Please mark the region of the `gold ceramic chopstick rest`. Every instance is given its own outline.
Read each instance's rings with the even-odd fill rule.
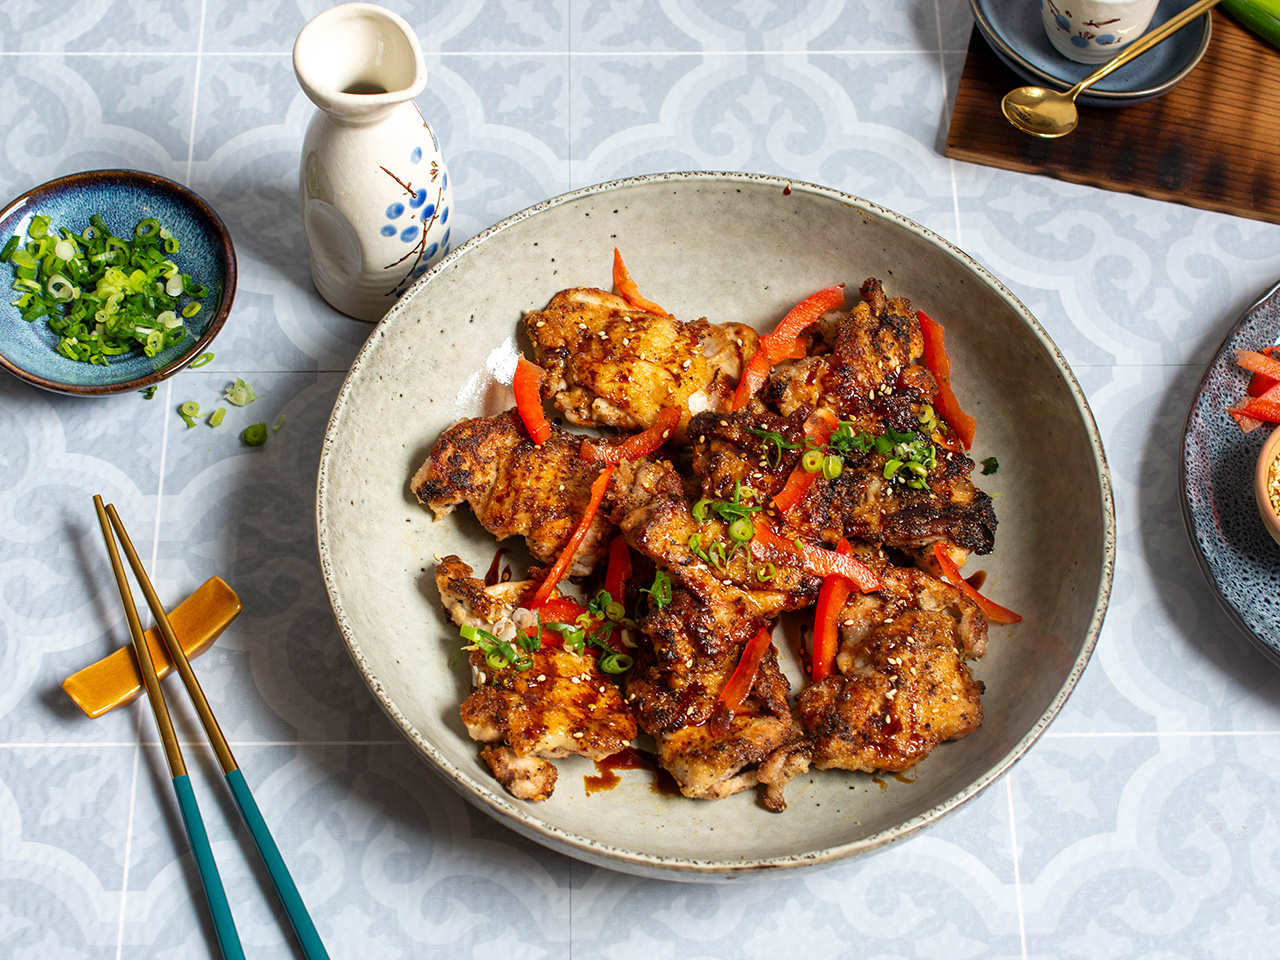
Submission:
[[[73,701],[92,719],[134,700],[143,693],[142,681],[132,649],[127,645],[65,679],[61,685]],[[241,611],[242,605],[236,593],[219,577],[211,577],[167,615],[174,631],[188,657],[192,659],[209,648]],[[154,627],[144,633],[159,679],[164,677],[175,668],[158,629]]]

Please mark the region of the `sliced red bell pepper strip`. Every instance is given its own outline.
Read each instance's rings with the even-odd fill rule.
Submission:
[[[633,570],[629,547],[624,536],[619,534],[610,543],[605,577],[604,588],[609,594],[612,601],[621,603],[625,602],[625,584],[631,577]]]
[[[802,539],[790,540],[782,536],[762,517],[754,520],[755,533],[749,547],[752,557],[763,562],[768,562],[780,555],[788,555],[799,559],[807,572],[824,578],[834,574],[844,577],[862,592],[870,592],[880,589],[881,583],[878,574],[855,556],[842,554],[816,545]]]
[[[852,587],[851,582],[839,575],[832,575],[825,578],[820,589],[815,612],[815,618],[811,670],[811,678],[815,683],[832,674],[838,647],[838,636],[839,618]],[[837,543],[836,552],[843,555],[851,555],[851,548],[847,540],[843,538]]]
[[[630,436],[619,442],[598,442],[587,439],[583,440],[580,452],[582,458],[591,461],[600,461],[612,464],[633,460],[654,452],[664,444],[679,424],[681,417],[681,409],[677,407],[666,407],[659,412],[653,425],[640,433]]]
[[[918,315],[924,340],[924,358],[926,367],[933,375],[938,385],[938,393],[934,405],[939,416],[946,421],[959,438],[966,450],[971,448],[976,431],[976,421],[962,410],[951,386],[950,373],[950,360],[945,347],[945,332],[942,326],[920,311]]]
[[[947,581],[959,589],[978,605],[989,621],[1005,624],[1017,623],[1023,619],[1020,615],[983,596],[964,579],[948,552],[943,542],[935,542],[933,551]]]
[[[776,509],[783,513],[788,512],[802,501],[812,485],[820,475],[819,471],[807,471],[799,462],[793,470],[784,486],[773,498],[773,503]],[[806,438],[817,447],[825,447],[840,423],[832,412],[821,407],[807,417],[803,428]]]
[[[1278,383],[1280,383],[1280,379],[1258,372],[1254,372],[1247,390],[1248,395],[1254,397],[1260,396],[1267,392]],[[1272,345],[1264,348],[1259,352],[1270,359],[1277,359],[1277,353],[1280,347]]]
[[[1258,397],[1251,397],[1229,408],[1227,412],[1240,422],[1243,418],[1247,418],[1263,422],[1273,422],[1280,423],[1280,384]]]
[[[614,252],[613,275],[614,285],[620,295],[630,303],[634,308],[662,317],[667,317],[671,315],[661,307],[641,295],[636,284],[629,274],[619,250],[615,248]]]
[[[733,399],[732,410],[741,410],[762,386],[772,367],[783,359],[793,356],[801,333],[828,311],[840,307],[844,301],[844,285],[840,284],[816,292],[792,309],[772,332],[761,337],[758,350],[752,357],[743,373]]]
[[[600,507],[615,468],[609,463],[592,484],[590,499],[582,517],[562,551],[534,594],[533,603],[538,604],[547,600],[566,574]]]
[[[719,702],[730,715],[736,714],[751,691],[762,658],[771,644],[771,633],[767,628],[761,628],[757,633],[744,647],[737,665],[718,698]]]
[[[541,387],[546,375],[543,369],[520,354],[513,380],[513,388],[516,400],[517,410],[526,429],[534,443],[540,446],[548,440],[551,434],[551,426],[545,415],[542,404]]]
[[[1280,360],[1274,359],[1265,352],[1237,350],[1236,355],[1237,363],[1242,367],[1255,373],[1268,377],[1274,381],[1280,381]]]

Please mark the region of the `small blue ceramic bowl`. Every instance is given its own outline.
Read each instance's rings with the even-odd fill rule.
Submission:
[[[53,227],[67,227],[78,232],[88,225],[90,214],[99,213],[119,236],[132,238],[134,227],[143,219],[154,217],[179,240],[179,251],[171,258],[181,271],[210,290],[197,315],[185,321],[189,333],[182,341],[150,358],[138,351],[112,358],[106,366],[70,360],[55,351],[59,339],[43,318],[29,323],[10,302],[18,296],[10,288],[14,277],[9,264],[0,264],[0,366],[26,382],[47,390],[74,395],[104,395],[144,388],[167,378],[201,355],[222,327],[231,309],[237,278],[236,258],[230,235],[220,218],[204,200],[182,185],[154,174],[128,170],[102,170],[73,174],[38,186],[9,203],[0,213],[0,247],[17,233],[25,242],[27,225],[37,213],[50,217]]]

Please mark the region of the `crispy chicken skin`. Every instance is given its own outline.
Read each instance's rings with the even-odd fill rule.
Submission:
[[[970,476],[974,463],[962,454],[937,447],[937,466],[928,472],[928,490],[917,490],[883,476],[887,457],[871,450],[854,459],[846,458],[843,472],[835,480],[814,483],[805,499],[787,516],[790,524],[806,531],[809,537],[834,544],[842,537],[880,543],[912,553],[921,552],[936,542],[947,541],[979,555],[992,552],[997,522],[991,497],[974,486]]]
[[[481,755],[497,779],[515,798],[530,801],[544,801],[552,795],[558,776],[557,768],[550,761],[534,756],[519,756],[512,747],[502,745],[492,745],[482,748]]]
[[[702,522],[695,520],[689,503],[683,497],[663,496],[628,514],[619,524],[630,546],[652,559],[676,581],[707,605],[733,611],[733,616],[747,616],[762,620],[774,618],[784,611],[800,609],[816,601],[820,579],[803,571],[794,557],[778,558],[773,578],[762,582],[758,577],[759,565],[752,560],[750,550],[745,544],[723,564],[716,566],[695,555],[690,545],[691,537],[697,536],[706,544],[730,542],[725,522],[713,516]]]
[[[479,650],[470,653],[470,664],[477,687],[461,706],[461,717],[471,737],[487,745],[481,754],[501,783],[517,798],[541,801],[552,794],[557,772],[547,760],[576,754],[598,760],[623,750],[637,735],[636,723],[614,680],[600,670],[595,656],[575,654],[559,646],[546,645],[531,654],[533,667],[523,671],[507,666],[494,670]],[[534,580],[486,586],[459,557],[449,555],[438,563],[435,582],[453,622],[480,626],[500,636],[514,633],[513,612],[534,588]]]
[[[581,439],[554,425],[549,441],[537,447],[528,437],[515,410],[497,416],[462,420],[443,433],[409,485],[418,499],[432,509],[438,520],[451,512],[458,503],[467,502],[484,528],[501,540],[514,535],[522,535],[536,561],[552,564],[570,537],[590,499],[590,488],[602,466],[579,457]],[[570,572],[575,575],[588,573],[604,554],[614,527],[601,512],[579,548]]]
[[[943,741],[961,738],[976,730],[982,722],[982,683],[974,679],[965,661],[966,649],[980,651],[985,643],[985,619],[960,592],[918,571],[884,571],[885,595],[854,595],[841,616],[841,647],[836,659],[839,672],[806,687],[799,697],[798,712],[810,739],[813,764],[819,768],[898,772],[915,765]]]
[[[736,667],[744,644],[764,624],[728,605],[703,605],[688,591],[677,589],[669,605],[648,615],[640,625],[646,639],[626,683],[626,700],[635,708],[641,729],[655,737],[658,763],[674,777],[685,797],[716,800],[759,784],[765,787],[762,803],[774,813],[786,808],[782,790],[791,779],[808,769],[808,749],[804,735],[788,704],[789,684],[779,668],[776,650],[771,646],[763,658],[750,694],[742,708],[730,718],[716,700]]]
[[[706,497],[730,497],[734,481],[751,486],[767,500],[781,489],[804,451],[803,430],[806,417],[819,406],[852,424],[853,434],[921,433],[921,413],[937,394],[934,376],[916,362],[924,351],[918,319],[907,300],[886,297],[878,280],[865,281],[861,300],[848,314],[827,314],[813,338],[821,350],[830,341],[832,352],[778,364],[756,401],[738,414],[693,417],[688,428],[694,448],[693,467]],[[934,543],[945,539],[967,551],[987,555],[994,547],[996,516],[991,498],[972,483],[973,460],[935,442],[937,464],[927,474],[927,490],[908,487],[906,471],[886,479],[885,468],[891,457],[871,449],[847,456],[840,476],[815,483],[801,504],[788,514],[788,524],[803,536],[833,544],[842,537],[880,543],[912,553],[924,553]],[[792,447],[785,448],[760,435],[771,431]]]
[[[626,699],[636,712],[642,730],[655,735],[689,725],[703,724],[711,718],[720,692],[737,663],[742,648],[765,622],[749,616],[742,609],[726,604],[702,604],[689,590],[673,589],[671,604],[648,614],[639,624],[644,640],[636,653],[636,662],[626,679]]]
[[[860,287],[861,299],[849,312],[829,312],[815,327],[809,356],[796,360],[785,360],[776,365],[758,398],[786,417],[801,408],[827,407],[845,420],[876,406],[880,398],[898,392],[912,393],[917,400],[931,400],[938,388],[931,374],[917,362],[923,357],[924,343],[917,315],[906,299],[887,297],[879,280],[870,278]]]
[[[550,374],[543,391],[571,423],[590,426],[608,426],[630,431],[651,427],[662,407],[677,406],[683,411],[676,437],[681,439],[689,416],[698,412],[728,410],[736,383],[746,362],[758,347],[758,335],[748,325],[732,323],[686,322],[637,310],[622,298],[599,289],[579,288],[559,292],[543,310],[527,313],[522,323],[533,346],[536,362]]]

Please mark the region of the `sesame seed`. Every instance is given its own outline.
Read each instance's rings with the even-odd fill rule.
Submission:
[[[536,679],[538,682],[542,682],[547,679],[545,674],[539,674]]]

